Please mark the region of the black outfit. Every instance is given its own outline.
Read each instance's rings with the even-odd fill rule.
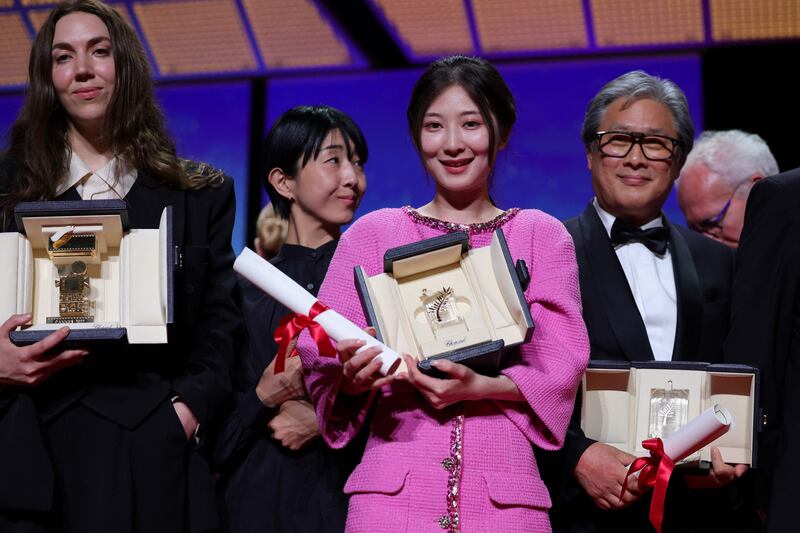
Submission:
[[[583,306],[583,315],[589,335],[592,360],[637,361],[654,360],[646,329],[608,234],[594,207],[591,203],[580,216],[567,220],[565,224],[575,243]],[[722,344],[727,333],[734,254],[727,247],[687,229],[664,221],[669,228],[669,248],[674,270],[677,300],[677,326],[672,361],[722,361]],[[621,532],[652,531],[648,518],[650,497],[643,498],[628,508],[618,511],[604,511],[599,509],[574,478],[573,471],[584,451],[595,441],[586,437],[580,428],[580,399],[579,397],[563,450],[555,453],[537,451],[537,457],[554,500],[551,518],[554,532]],[[695,490],[689,499],[681,477],[673,475],[666,504],[664,525],[665,531],[717,531],[702,524],[702,515],[686,512],[697,498]],[[707,498],[727,500],[729,491],[705,491],[702,500],[709,505]],[[691,514],[691,523],[681,523],[680,518]],[[682,510],[671,512],[678,505]]]
[[[272,439],[268,423],[278,410],[265,407],[256,395],[255,388],[264,370],[274,358],[278,348],[273,335],[280,319],[292,312],[247,281],[240,278],[241,306],[245,319],[249,340],[244,349],[237,357],[233,410],[225,423],[216,447],[215,456],[221,473],[219,493],[223,517],[227,531],[238,533],[340,532],[344,529],[347,506],[343,485],[360,455],[357,445],[340,450],[330,450],[321,439],[315,439],[300,451],[291,451]],[[338,241],[331,241],[316,249],[285,243],[271,263],[311,293],[316,295],[333,256]]]
[[[217,422],[230,394],[230,370],[241,321],[233,299],[235,280],[230,239],[234,216],[234,195],[230,177],[220,185],[194,190],[174,189],[141,172],[126,198],[131,228],[157,228],[163,208],[172,205],[174,238],[183,259],[175,280],[175,322],[169,331],[169,343],[158,345],[127,345],[94,349],[82,363],[58,372],[36,388],[5,387],[0,392],[0,531],[57,531],[87,533],[208,531],[219,528],[212,478],[200,446],[187,439],[170,400],[176,395],[186,403],[200,422],[201,434],[209,434]],[[0,189],[5,189],[13,174],[7,161],[0,165]],[[73,187],[58,200],[81,200]],[[12,221],[7,221],[6,231],[16,231]]]
[[[747,203],[745,222],[738,251],[732,306],[731,332],[725,344],[725,361],[757,365],[761,370],[760,405],[766,417],[766,426],[759,439],[757,482],[758,506],[767,511],[766,531],[773,532],[797,531],[798,527],[797,508],[800,492],[797,482],[800,468],[796,455],[800,447],[800,369],[800,226],[800,168],[760,181],[752,190]]]

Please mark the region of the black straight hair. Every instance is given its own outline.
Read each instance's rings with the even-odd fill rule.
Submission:
[[[323,148],[322,144],[331,131],[338,130],[345,141],[348,159],[352,159],[355,152],[363,165],[367,162],[368,152],[366,140],[360,128],[346,113],[330,106],[321,105],[317,106],[297,106],[286,111],[272,126],[266,138],[262,152],[262,174],[267,192],[277,215],[288,220],[292,202],[278,193],[268,180],[269,173],[274,169],[278,168],[287,175],[293,177],[312,159],[316,159]]]
[[[492,64],[481,58],[456,55],[438,59],[432,63],[415,84],[407,110],[409,128],[417,153],[421,154],[421,135],[425,114],[435,99],[445,90],[453,86],[460,86],[476,105],[489,130],[490,164],[493,164],[499,148],[507,143],[517,116],[514,97],[501,75]]]

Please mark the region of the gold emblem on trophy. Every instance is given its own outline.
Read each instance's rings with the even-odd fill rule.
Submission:
[[[56,265],[58,277],[54,282],[59,291],[58,308],[59,316],[47,317],[47,323],[86,323],[94,321],[94,317],[91,313],[90,286],[86,263],[82,260],[75,260],[70,263],[68,259],[79,258],[92,259],[96,254],[96,236],[92,234],[76,234],[74,226],[67,226],[54,233],[48,241],[48,254]]]

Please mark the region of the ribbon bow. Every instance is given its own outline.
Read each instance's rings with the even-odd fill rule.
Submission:
[[[308,315],[297,313],[288,315],[282,318],[274,332],[274,338],[278,346],[274,369],[275,374],[283,372],[285,368],[285,358],[299,354],[294,347],[291,354],[287,354],[291,340],[297,337],[304,329],[308,329],[318,348],[321,356],[328,357],[336,357],[336,352],[331,343],[328,335],[320,324],[314,321],[315,317],[328,310],[328,307],[318,300],[311,308]]]
[[[674,468],[674,464],[671,458],[665,454],[662,440],[658,438],[643,440],[642,446],[650,452],[650,457],[637,458],[631,463],[620,493],[620,499],[624,496],[627,486],[628,476],[640,470],[639,481],[640,486],[644,485],[654,487],[649,516],[651,522],[657,533],[661,533],[665,499],[668,484]]]
[[[617,246],[633,242],[638,242],[644,245],[653,253],[658,255],[662,255],[666,252],[670,235],[670,228],[667,226],[654,227],[643,230],[630,224],[624,220],[617,218],[612,226],[611,233],[611,240],[613,245]]]

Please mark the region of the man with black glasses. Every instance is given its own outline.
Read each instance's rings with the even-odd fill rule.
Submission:
[[[583,314],[589,334],[592,360],[641,361],[721,361],[722,344],[727,332],[733,253],[724,246],[687,229],[671,224],[661,211],[693,141],[694,130],[684,93],[672,82],[636,70],[611,81],[590,101],[581,131],[595,196],[583,213],[565,223],[575,242],[583,304]],[[648,521],[649,498],[631,478],[624,498],[619,496],[632,455],[586,437],[579,427],[580,397],[563,451],[554,455],[539,453],[542,469],[555,501],[551,514],[554,531],[653,531]],[[682,476],[674,476],[667,502],[664,531],[717,531],[725,517],[714,516],[714,530],[688,510],[692,507]],[[717,450],[713,451],[713,470],[703,481],[706,486],[722,487],[743,474],[747,466],[727,466]],[[723,491],[706,491],[726,504],[729,495]],[[693,514],[690,524],[681,518]],[[720,508],[711,504],[709,512]]]
[[[759,136],[739,130],[706,131],[698,138],[681,171],[678,183],[678,202],[690,228],[735,249],[737,248],[744,221],[745,208],[749,194],[754,184],[765,177],[779,174],[778,165],[766,142]]]

